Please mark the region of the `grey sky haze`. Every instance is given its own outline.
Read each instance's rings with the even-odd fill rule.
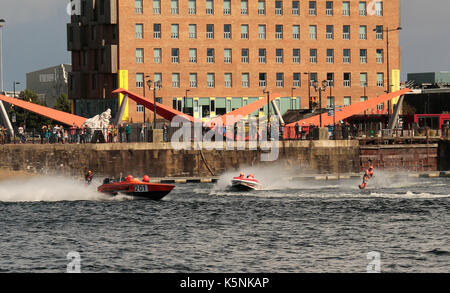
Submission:
[[[70,54],[67,50],[66,24],[69,20],[66,10],[68,0],[0,0],[0,18],[7,21],[3,30],[3,43],[4,79],[5,89],[11,90],[13,81],[22,82],[18,89],[24,89],[26,82],[26,73],[40,69],[64,63],[71,63]],[[402,80],[405,80],[407,72],[450,71],[450,19],[449,15],[450,9],[450,0],[401,0],[402,8],[401,12],[403,29],[400,33],[400,43],[402,47]]]

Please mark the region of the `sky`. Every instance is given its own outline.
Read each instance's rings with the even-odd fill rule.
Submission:
[[[15,88],[22,90],[26,85],[26,73],[64,63],[70,64],[71,60],[67,47],[66,25],[70,19],[65,10],[69,0],[0,0],[0,18],[7,21],[3,30],[3,55],[4,85],[6,90],[12,90],[13,81],[22,83]],[[400,44],[402,48],[402,80],[406,80],[406,73],[411,72],[450,71],[450,39],[449,35],[450,21],[448,14],[450,10],[450,0],[401,0],[401,25],[403,29],[400,33]]]

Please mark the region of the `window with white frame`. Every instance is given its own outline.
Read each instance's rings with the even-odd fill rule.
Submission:
[[[360,63],[362,64],[366,64],[367,62],[367,49],[360,49]]]
[[[316,4],[317,6],[316,1],[309,1],[309,15],[312,16],[316,16],[317,13],[316,8],[317,10]]]
[[[161,37],[161,24],[157,23],[153,24],[153,35],[154,39],[160,39]]]
[[[143,12],[143,0],[135,0],[135,10],[136,14],[142,14]]]
[[[161,4],[160,0],[153,0],[153,14],[161,14]]]
[[[313,64],[317,63],[317,49],[310,49],[310,63]]]
[[[333,2],[331,1],[326,1],[326,15],[328,16],[332,16],[333,14]]]
[[[383,32],[384,30],[382,25],[377,25],[376,28],[376,40],[383,40]]]
[[[207,48],[207,63],[214,63],[215,56],[214,52],[214,48]]]
[[[343,49],[343,63],[346,64],[350,64],[351,62],[351,49]]]
[[[283,39],[283,25],[276,25],[275,28],[275,39],[279,39],[277,40]]]
[[[242,49],[241,50],[241,62],[244,63],[249,63],[249,50],[248,48],[244,48]]]
[[[136,73],[136,88],[143,88],[144,84],[144,73]]]
[[[214,13],[214,1],[212,0],[206,0],[206,14],[209,15],[213,15]]]
[[[162,87],[162,73],[154,73],[154,80],[153,78],[155,88],[159,89],[160,88]]]
[[[300,13],[300,10],[299,5],[300,7],[299,1],[292,1],[292,15],[297,15],[297,17]]]
[[[248,24],[242,24],[241,27],[241,39],[248,39],[249,37],[249,28]]]
[[[172,73],[172,88],[179,88],[180,86],[180,74],[178,73]]]
[[[300,39],[300,25],[293,25],[292,28],[293,35],[293,39],[297,40]]]
[[[344,1],[342,6],[342,10],[343,16],[350,16],[350,2],[348,1]]]
[[[196,13],[196,0],[189,0],[188,7],[188,13],[191,15],[195,15]]]
[[[360,28],[360,39],[363,40],[367,40],[367,26],[365,25],[361,25]]]
[[[207,73],[207,87],[210,88],[214,88],[215,86],[215,74],[213,73]]]
[[[267,74],[265,73],[259,73],[259,86],[262,87],[266,87],[267,83]]]
[[[266,25],[258,25],[258,38],[261,39],[266,39]]]
[[[359,4],[359,15],[362,16],[367,16],[367,5],[366,1],[360,1]]]
[[[144,111],[144,106],[139,104],[137,104],[136,112],[139,113],[143,113]]]
[[[293,87],[297,88],[301,86],[301,74],[299,73],[293,73]]]
[[[280,64],[283,63],[283,49],[278,48],[277,50],[276,48],[276,63]]]
[[[189,51],[189,63],[197,63],[197,49],[195,48],[190,48]]]
[[[351,96],[344,96],[344,106],[348,106],[351,105]]]
[[[136,24],[136,28],[135,26],[136,32],[136,39],[143,39],[143,24]]]
[[[223,14],[226,15],[230,15],[231,13],[231,1],[229,0],[224,0],[223,5]]]
[[[161,48],[154,48],[153,51],[154,59],[154,63],[158,64],[161,63],[161,52],[162,54]]]
[[[326,25],[326,39],[329,40],[333,40],[334,38],[334,26],[332,25]]]
[[[227,39],[231,39],[231,24],[224,24],[224,38]]]
[[[231,64],[232,62],[232,49],[224,49],[224,63],[227,64]]]
[[[365,73],[360,73],[360,86],[362,87],[366,87],[367,83],[367,73],[363,72]]]
[[[249,88],[250,84],[249,86],[249,73],[242,73],[242,87],[245,88]]]
[[[281,1],[275,1],[275,15],[282,15],[283,13],[283,2]]]
[[[384,54],[383,49],[377,49],[376,52],[376,62],[379,64],[383,64],[384,62]]]
[[[224,76],[224,86],[227,88],[231,88],[232,86],[232,73],[225,73]]]
[[[350,25],[343,25],[343,39],[346,40],[350,40],[351,36],[350,38]]]
[[[171,24],[171,38],[174,39],[178,39],[179,37],[179,25],[177,24]]]
[[[261,47],[258,51],[259,55],[258,54],[258,59],[259,63],[266,63],[266,49],[262,48]]]
[[[136,63],[144,63],[144,49],[142,48],[137,48],[136,51]]]
[[[334,107],[335,99],[335,97],[333,96],[328,96],[327,99],[327,107],[329,108]]]
[[[190,88],[197,88],[197,73],[190,73],[189,76],[189,84]]]
[[[327,52],[326,61],[328,64],[333,64],[334,62],[334,49],[328,49],[325,51]]]
[[[172,63],[179,63],[179,49],[177,48],[172,48],[171,51],[171,57]]]
[[[258,0],[258,15],[265,15],[265,0]]]
[[[344,87],[350,87],[351,85],[351,73],[346,73],[342,74],[344,75],[343,81],[344,85]]]
[[[376,2],[375,3],[375,11],[377,16],[383,16],[383,3],[382,1],[378,1]]]
[[[276,87],[280,88],[284,87],[284,74],[282,73],[276,73]]]
[[[178,0],[171,0],[171,14],[178,14],[179,12]]]
[[[241,15],[248,15],[248,0],[241,0]]]
[[[293,51],[293,63],[298,64],[300,63],[300,49],[298,49],[294,48]]]
[[[377,87],[384,87],[384,73],[377,73]]]
[[[214,39],[214,24],[206,24],[206,39]]]
[[[317,38],[317,26],[315,25],[310,25],[309,28],[309,35],[311,40],[316,40]]]
[[[197,25],[195,24],[189,24],[189,38],[192,39],[196,39],[197,37]]]

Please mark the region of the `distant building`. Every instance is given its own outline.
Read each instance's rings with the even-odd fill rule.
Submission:
[[[431,87],[435,88],[440,87],[450,87],[450,71],[442,71],[438,72],[434,72],[414,73],[408,73],[407,78],[408,82],[413,82],[416,87],[422,88]]]
[[[32,72],[26,74],[26,88],[36,93],[41,101],[45,103],[48,107],[54,107],[57,98],[62,94],[68,94],[68,73],[72,71],[72,66],[67,64],[63,64],[56,66],[47,68]]]

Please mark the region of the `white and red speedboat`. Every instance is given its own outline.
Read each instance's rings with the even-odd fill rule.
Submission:
[[[257,179],[255,179],[252,175],[248,175],[246,179],[242,174],[241,176],[233,178],[231,184],[231,189],[234,190],[240,191],[261,190],[262,186]]]

